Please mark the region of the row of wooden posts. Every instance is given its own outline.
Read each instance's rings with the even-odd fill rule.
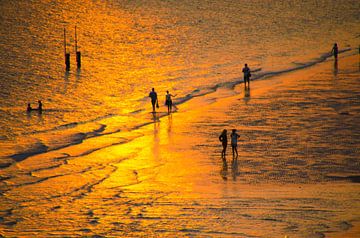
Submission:
[[[66,31],[64,27],[64,49],[65,61],[65,65],[66,71],[70,71],[70,53],[67,52],[66,43]],[[77,68],[80,69],[81,67],[81,53],[77,48],[77,30],[75,25],[75,48],[76,56]]]

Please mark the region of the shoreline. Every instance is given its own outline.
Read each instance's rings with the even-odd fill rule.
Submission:
[[[127,130],[130,128],[118,128],[113,131],[108,131],[106,124],[102,124],[103,119],[105,121],[113,115],[110,114],[84,122],[73,122],[63,125],[57,126],[54,128],[24,134],[20,137],[38,135],[42,137],[48,133],[54,133],[58,130],[63,130],[67,128],[71,129],[78,126],[80,133],[84,133],[85,135],[83,139],[76,139],[72,143],[57,146],[53,148],[45,144],[41,146],[40,150],[36,150],[37,145],[32,144],[28,144],[30,147],[23,151],[17,151],[6,143],[7,147],[5,151],[12,151],[15,153],[8,152],[0,156],[0,158],[4,158],[4,162],[0,166],[1,167],[7,167],[12,164],[8,159],[12,159],[15,162],[26,159],[32,156],[59,150],[59,149],[69,147],[82,142],[84,140],[94,137],[103,136],[109,134],[114,134],[124,129]],[[253,73],[252,83],[264,80],[271,80],[276,77],[280,77],[285,74],[291,73],[300,70],[305,70],[327,62],[333,58],[330,53],[326,53],[313,60],[306,63],[300,63],[302,65],[278,71],[269,72]],[[205,92],[197,94],[196,92],[193,96],[189,97],[189,94],[179,100],[174,100],[174,104],[175,106],[184,104],[199,97],[203,97],[209,94],[214,94],[218,90],[222,90],[229,87],[231,88],[240,87],[244,84],[242,79],[240,76],[239,80],[225,83],[220,83],[205,89],[201,89]],[[339,52],[339,60],[345,59],[349,57],[353,57],[358,54],[351,48],[345,48]],[[95,124],[92,126],[101,125],[101,128],[96,128],[92,131],[81,132],[82,125],[91,125],[91,122]],[[141,124],[134,124],[130,130],[135,130],[138,128],[154,123],[151,119],[145,122],[138,122]],[[147,120],[147,112],[143,107],[134,111],[137,115],[139,111],[143,120]],[[132,112],[128,115],[117,115],[114,117],[124,117],[131,118]],[[162,114],[159,118],[167,117],[167,112],[158,112]],[[38,138],[34,137],[33,141],[37,141]],[[230,93],[230,98],[232,93]]]

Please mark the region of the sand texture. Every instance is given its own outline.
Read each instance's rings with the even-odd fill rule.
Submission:
[[[286,237],[290,238],[359,237],[360,207],[360,152],[360,97],[359,56],[341,57],[336,66],[332,60],[301,70],[251,82],[251,90],[245,90],[242,83],[234,88],[223,88],[207,95],[195,98],[181,105],[178,111],[168,116],[164,107],[160,109],[162,113],[147,115],[151,123],[133,130],[123,131],[87,139],[75,145],[28,157],[1,171],[0,222],[0,234],[5,237],[173,237]],[[221,157],[221,144],[218,139],[222,129],[237,129],[240,136],[238,146],[239,156],[233,159],[229,145],[225,161]]]

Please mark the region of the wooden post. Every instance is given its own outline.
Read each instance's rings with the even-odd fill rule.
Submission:
[[[81,52],[77,50],[77,28],[75,25],[75,48],[76,56],[77,68],[80,69],[81,67]]]
[[[66,44],[66,31],[64,27],[64,49],[65,61],[66,71],[69,71],[70,69],[70,53],[67,53]]]

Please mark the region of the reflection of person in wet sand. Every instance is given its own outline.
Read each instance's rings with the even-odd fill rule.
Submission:
[[[221,153],[222,158],[225,158],[227,145],[228,141],[227,143],[227,131],[225,128],[219,137],[220,142],[222,142],[223,149]]]
[[[337,76],[338,72],[338,62],[336,59],[334,62],[334,76]]]
[[[232,171],[231,169],[233,180],[235,181],[237,176],[239,175],[238,168],[238,161],[236,158],[232,160],[231,167]]]
[[[233,129],[231,135],[230,134],[231,140],[232,152],[234,158],[236,153],[236,157],[238,157],[237,144],[238,139],[240,136],[236,133],[236,129]]]
[[[228,173],[227,168],[228,170],[227,165],[227,163],[225,159],[223,159],[222,162],[223,162],[221,172],[220,170],[220,174],[223,179],[223,180],[227,180],[227,175]]]

